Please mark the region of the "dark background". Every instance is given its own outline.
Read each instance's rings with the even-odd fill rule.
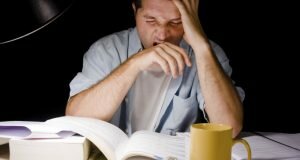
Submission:
[[[287,8],[287,4],[277,3],[262,4],[257,1],[233,1],[211,0],[200,0],[200,10],[199,14],[204,28],[209,38],[219,44],[225,51],[230,59],[233,70],[233,78],[239,86],[243,87],[246,93],[244,104],[245,117],[244,126],[244,131],[265,131],[300,132],[299,121],[299,116],[297,112],[298,105],[298,90],[299,86],[296,56],[299,52],[296,48],[298,40],[295,24],[292,24],[296,17],[293,9]],[[72,79],[81,68],[83,54],[93,42],[105,35],[134,26],[134,19],[129,0],[102,1],[98,0],[83,1],[77,0],[72,5],[67,12],[46,27],[32,35],[8,44],[0,45],[1,68],[0,121],[9,120],[44,120],[63,115],[69,92],[69,84]],[[13,10],[2,10],[1,16],[9,17],[11,21],[21,13],[23,4]],[[22,25],[15,25],[11,27],[5,27],[0,30],[2,35],[12,32]],[[23,19],[20,23],[24,23],[30,28],[30,20]],[[1,18],[0,24],[6,24],[7,19]]]

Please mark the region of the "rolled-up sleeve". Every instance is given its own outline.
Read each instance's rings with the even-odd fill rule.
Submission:
[[[212,43],[212,47],[214,52],[217,56],[218,60],[220,63],[223,69],[228,76],[231,77],[232,73],[232,67],[230,65],[229,60],[226,55],[224,51],[220,46],[213,42]],[[245,98],[245,94],[244,90],[240,87],[235,85],[235,83],[233,79],[232,82],[234,84],[237,91],[239,95],[241,101],[243,102],[244,98]]]
[[[112,46],[115,45],[107,38],[96,42],[92,45],[84,55],[83,60],[83,65],[82,72],[77,73],[77,74],[70,83],[70,97],[75,95],[84,90],[87,89],[96,83],[100,81],[106,77],[113,69],[119,65],[120,65],[120,61],[118,53],[115,50]]]

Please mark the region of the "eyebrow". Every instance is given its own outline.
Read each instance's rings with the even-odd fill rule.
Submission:
[[[181,17],[177,17],[179,18],[174,18],[169,21],[180,21],[181,19]]]
[[[151,19],[155,19],[155,17],[147,15],[144,15],[144,18]]]
[[[155,17],[147,15],[144,15],[144,18],[151,19],[157,19]],[[180,21],[181,19],[181,17],[176,18],[170,19],[170,21]]]

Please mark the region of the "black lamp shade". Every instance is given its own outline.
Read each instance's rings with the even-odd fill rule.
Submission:
[[[72,0],[2,0],[0,3],[0,45],[2,44],[9,43],[30,35],[36,32],[46,26],[52,22],[64,13],[72,4]]]

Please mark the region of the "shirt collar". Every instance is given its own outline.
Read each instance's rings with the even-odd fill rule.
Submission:
[[[142,50],[143,49],[140,38],[139,37],[136,27],[134,27],[129,34],[130,34],[129,37],[129,57],[134,54]]]
[[[190,49],[191,49],[189,44],[183,39],[182,39],[179,45],[179,46],[185,50],[189,57],[190,55],[191,57],[191,54],[190,51],[191,53]]]

